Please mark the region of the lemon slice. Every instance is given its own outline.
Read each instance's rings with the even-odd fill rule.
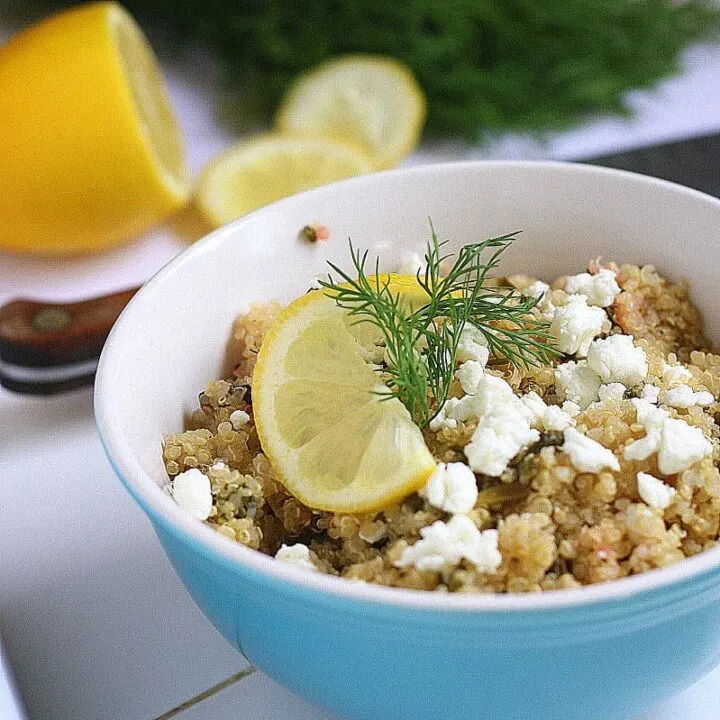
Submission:
[[[388,168],[396,164],[417,146],[425,119],[425,97],[415,78],[407,68],[396,60],[379,56],[344,56],[328,62],[302,76],[290,90],[282,102],[277,114],[276,125],[281,132],[335,138],[358,147],[374,159],[378,168]]]
[[[435,468],[435,462],[425,443],[421,432],[402,403],[396,399],[383,399],[376,393],[387,391],[368,363],[364,361],[356,337],[354,320],[322,291],[309,292],[286,307],[271,328],[260,349],[253,379],[253,407],[259,438],[281,481],[293,495],[312,508],[340,512],[370,512],[386,507],[420,488]]]
[[[148,229],[185,204],[191,192],[182,136],[154,54],[138,26],[121,6],[113,2],[85,4],[57,14],[13,37],[0,51],[0,248],[21,252],[68,254],[103,250]]]
[[[285,137],[274,134],[266,134],[236,145],[215,159],[203,170],[197,186],[195,201],[198,208],[209,223],[217,228],[257,208],[298,192],[346,178],[371,172],[374,168],[371,160],[360,152],[339,142],[310,138]]]

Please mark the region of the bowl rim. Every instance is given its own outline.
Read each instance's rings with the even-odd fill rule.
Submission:
[[[699,202],[713,205],[720,213],[720,200],[694,189],[664,180],[627,171],[573,162],[520,160],[479,160],[428,164],[383,171],[349,179],[303,192],[268,205],[210,233],[180,253],[157,272],[132,298],[117,320],[107,339],[98,364],[94,394],[95,418],[101,442],[113,468],[129,492],[153,521],[159,520],[186,541],[193,543],[199,552],[236,567],[241,572],[243,568],[299,589],[314,591],[341,599],[412,609],[469,613],[500,613],[562,609],[617,601],[689,581],[713,570],[720,571],[720,546],[707,550],[667,568],[658,569],[601,584],[590,585],[575,589],[526,594],[456,594],[388,587],[361,582],[353,582],[332,575],[302,571],[223,536],[179,507],[163,489],[159,488],[133,455],[128,445],[113,426],[113,412],[116,407],[110,400],[113,353],[133,307],[144,302],[145,298],[161,291],[164,280],[193,262],[196,256],[222,244],[240,228],[249,223],[254,223],[265,214],[282,211],[283,204],[334,191],[337,187],[356,186],[380,182],[386,177],[420,175],[494,167],[530,168],[599,176],[660,188],[670,193],[688,196]]]

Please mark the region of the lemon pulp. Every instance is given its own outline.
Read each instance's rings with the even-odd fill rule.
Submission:
[[[143,132],[168,182],[175,185],[179,192],[187,192],[189,175],[185,160],[183,142],[173,108],[152,50],[137,24],[128,13],[118,6],[110,6],[110,27],[133,102],[134,108]]]

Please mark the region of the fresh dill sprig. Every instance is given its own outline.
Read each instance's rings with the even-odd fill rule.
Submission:
[[[455,370],[455,358],[463,330],[468,323],[482,332],[491,353],[521,367],[543,364],[556,352],[546,323],[533,319],[530,312],[540,300],[523,296],[510,287],[493,286],[489,283],[490,275],[497,267],[503,253],[517,237],[517,232],[466,245],[456,255],[443,253],[444,242],[440,242],[431,223],[432,236],[425,255],[425,269],[417,272],[417,281],[427,295],[427,303],[410,312],[400,295],[392,291],[390,277],[379,275],[379,258],[375,259],[373,276],[366,273],[369,252],[356,249],[350,240],[350,252],[355,278],[333,263],[328,263],[339,279],[328,274],[328,281],[320,281],[327,294],[360,322],[369,321],[380,330],[385,346],[385,366],[381,372],[389,392],[386,397],[397,397],[407,407],[416,423],[424,428],[437,413],[448,397]],[[441,272],[452,260],[452,264],[446,273]]]

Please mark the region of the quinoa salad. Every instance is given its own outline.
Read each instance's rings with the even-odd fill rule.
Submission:
[[[652,267],[592,260],[584,271],[546,283],[528,274],[493,280],[533,303],[528,316],[544,326],[556,351],[543,362],[523,365],[505,358],[479,328],[468,322],[458,337],[448,394],[420,432],[437,466],[419,487],[370,512],[345,512],[307,507],[289,491],[260,443],[253,406],[253,378],[259,350],[282,309],[276,301],[254,305],[234,322],[228,353],[234,370],[227,378],[209,381],[183,432],[165,436],[162,451],[169,491],[180,506],[228,538],[304,570],[394,587],[466,593],[531,592],[576,588],[667,567],[715,546],[720,536],[719,428],[720,356],[712,352],[685,284],[668,281]],[[406,257],[403,272],[422,272],[420,257]]]

